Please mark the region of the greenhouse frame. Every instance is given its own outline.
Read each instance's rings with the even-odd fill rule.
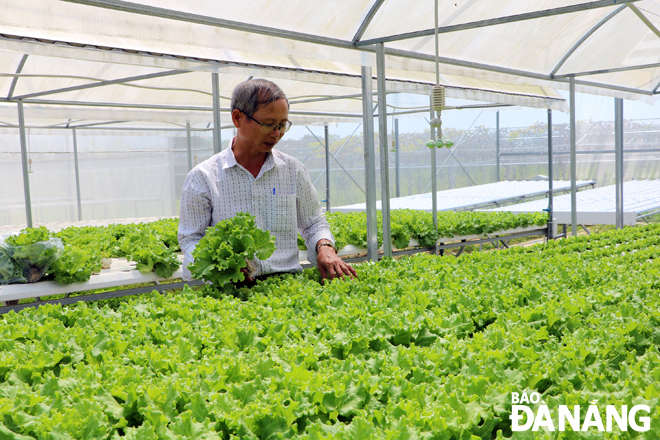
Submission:
[[[0,439],[207,440],[518,440],[591,439],[656,440],[660,435],[660,115],[642,114],[660,98],[660,0],[280,0],[0,0],[0,333]],[[232,90],[259,77],[274,81],[286,92],[289,108],[278,98],[272,107],[240,108],[247,126],[230,119]],[[210,171],[195,203],[184,189],[213,157],[235,159]],[[220,202],[206,202],[219,173],[235,171],[245,178],[217,191]],[[605,108],[594,121],[577,118],[587,94]],[[230,152],[260,146],[252,168]],[[193,234],[186,232],[185,216],[201,218]],[[399,143],[399,124],[407,124]]]

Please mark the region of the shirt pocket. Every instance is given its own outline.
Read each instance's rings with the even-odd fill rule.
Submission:
[[[279,235],[289,238],[288,235],[295,235],[297,228],[297,217],[296,198],[295,194],[285,194],[283,195],[274,195],[270,196],[268,222],[268,228]]]

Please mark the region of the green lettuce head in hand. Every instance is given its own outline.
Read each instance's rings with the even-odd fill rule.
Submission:
[[[254,217],[250,214],[241,212],[234,217],[220,222],[214,226],[207,229],[206,234],[200,241],[193,252],[194,263],[188,266],[193,278],[205,280],[219,286],[227,282],[237,282],[244,281],[245,276],[241,269],[247,267],[247,261],[256,258],[264,260],[271,256],[275,250],[275,237],[269,232],[257,228]]]

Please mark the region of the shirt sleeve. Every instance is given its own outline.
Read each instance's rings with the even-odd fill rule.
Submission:
[[[317,265],[317,260],[316,245],[320,239],[325,239],[329,240],[334,244],[334,238],[330,230],[329,224],[322,212],[317,193],[312,183],[308,172],[301,163],[297,163],[298,167],[297,174],[297,206],[298,230],[301,236],[305,241],[307,248],[307,256],[310,263]]]
[[[187,281],[191,281],[191,276],[190,272],[187,268],[188,265],[194,262],[192,254],[197,244],[204,235],[207,228],[211,225],[212,217],[212,205],[208,183],[203,173],[198,169],[194,169],[189,172],[184,181],[180,205],[180,215],[178,233],[178,239],[181,250],[184,254],[183,269],[183,279]]]

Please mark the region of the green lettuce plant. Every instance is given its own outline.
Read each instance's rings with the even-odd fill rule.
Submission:
[[[275,237],[269,232],[257,228],[254,217],[250,214],[241,212],[234,217],[220,222],[214,226],[207,229],[206,234],[200,241],[192,254],[195,262],[187,267],[194,278],[208,281],[218,286],[228,282],[237,282],[244,281],[246,275],[240,270],[247,267],[247,261],[256,258],[264,260],[271,256],[275,249]]]
[[[60,284],[70,284],[88,281],[93,273],[101,271],[101,264],[100,260],[95,254],[87,252],[74,246],[65,246],[62,255],[49,268],[48,273],[53,276],[56,282]]]
[[[59,238],[51,238],[50,231],[43,226],[38,228],[27,228],[21,231],[18,235],[7,237],[5,249],[13,261],[16,267],[20,268],[25,279],[30,283],[37,282],[44,274],[50,265],[61,256],[63,245]]]
[[[8,252],[4,247],[0,247],[0,285],[12,283],[25,283],[26,281],[20,269],[14,262],[11,258]]]
[[[180,262],[174,253],[157,237],[147,230],[142,230],[126,236],[122,239],[120,248],[129,260],[137,263],[137,269],[142,273],[149,273],[153,271],[161,278],[169,278],[180,266]]]

